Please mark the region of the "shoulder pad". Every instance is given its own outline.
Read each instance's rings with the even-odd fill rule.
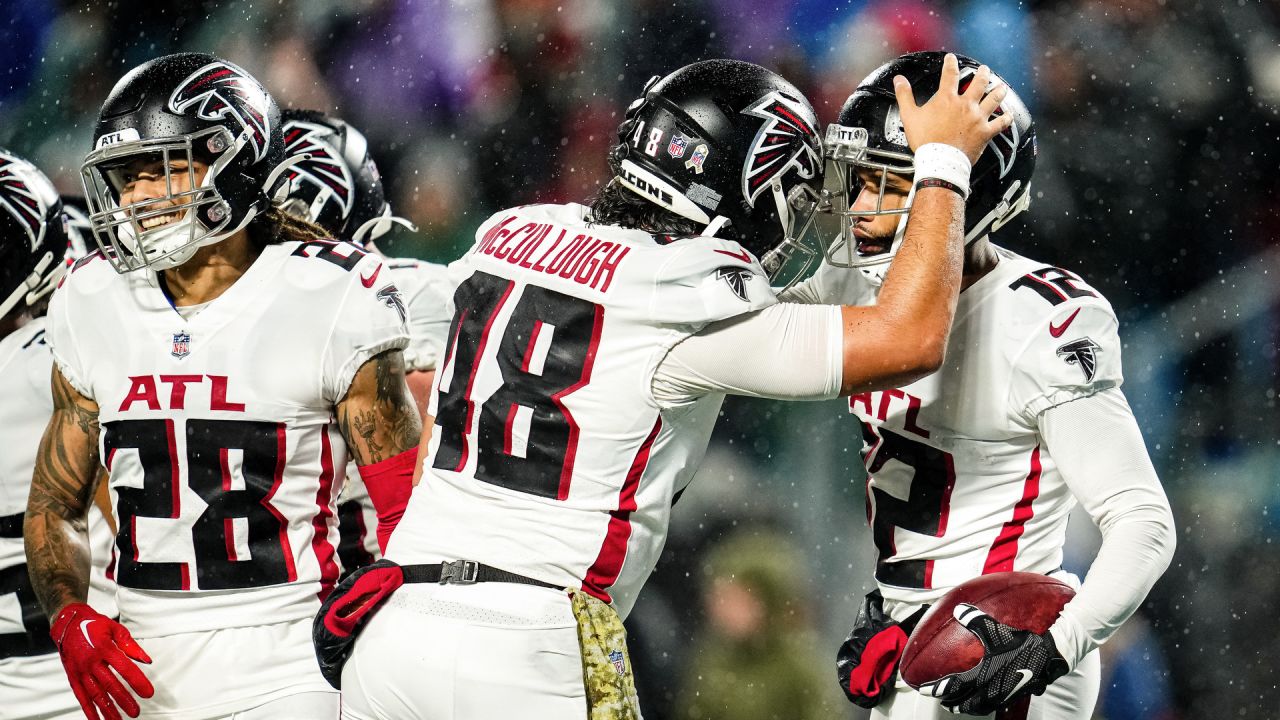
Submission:
[[[1084,307],[1095,307],[1114,320],[1114,312],[1106,298],[1076,274],[1061,268],[1016,257],[1016,271],[1002,281],[1005,285],[1002,291],[1011,294],[1013,305],[1009,314],[1014,324],[1009,330],[1011,335],[1030,334],[1042,329],[1051,321],[1057,322],[1071,315],[1072,310]]]
[[[662,323],[703,324],[725,319],[764,308],[777,302],[764,270],[753,256],[735,242],[711,237],[690,237],[677,240],[656,250],[667,256],[659,267],[654,279],[651,312],[654,319]]]
[[[386,271],[382,257],[364,250],[349,242],[324,240],[322,241],[294,242],[286,243],[284,249],[289,255],[288,262],[293,266],[287,274],[290,280],[296,285],[303,288],[348,283],[357,278],[368,288],[378,281],[378,276]]]
[[[64,291],[79,294],[92,294],[115,282],[123,280],[133,280],[135,276],[142,277],[143,273],[132,273],[121,276],[106,259],[101,250],[95,250],[74,263],[58,285],[59,289],[72,288]]]

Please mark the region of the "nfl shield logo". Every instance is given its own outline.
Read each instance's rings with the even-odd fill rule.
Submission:
[[[620,651],[614,650],[608,655],[609,659],[612,663],[620,676],[625,674],[625,657]]]
[[[180,359],[189,355],[190,347],[190,337],[189,333],[182,331],[173,334],[171,355]]]
[[[671,137],[667,151],[671,158],[679,158],[684,155],[689,142],[683,135],[675,134]]]

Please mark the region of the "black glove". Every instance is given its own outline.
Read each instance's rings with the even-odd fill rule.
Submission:
[[[885,689],[891,689],[896,681],[898,664],[909,635],[929,606],[924,606],[900,623],[892,620],[883,610],[883,598],[878,589],[865,596],[852,632],[837,651],[837,669],[839,682],[847,698],[855,704],[868,709],[875,707],[882,699]]]
[[[985,650],[984,657],[976,667],[962,673],[949,675],[919,688],[920,692],[941,699],[942,705],[951,712],[982,716],[993,713],[1016,699],[1029,694],[1041,695],[1048,685],[1068,672],[1067,661],[1059,654],[1050,633],[1038,634],[1004,625],[971,604],[959,604],[954,609],[954,616],[979,639]]]

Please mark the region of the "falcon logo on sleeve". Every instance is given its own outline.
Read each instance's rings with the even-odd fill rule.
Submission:
[[[795,167],[800,177],[806,179],[814,177],[821,165],[816,119],[808,108],[774,91],[764,96],[751,107],[741,112],[766,120],[757,133],[747,157],[742,174],[742,194],[752,208],[756,199],[769,185],[771,180],[782,175],[790,168]]]
[[[748,301],[746,286],[747,282],[755,275],[751,270],[737,267],[723,267],[717,270],[716,277],[719,279],[724,280],[734,294],[744,302]]]
[[[400,293],[394,284],[389,284],[378,291],[376,296],[383,304],[397,312],[403,322],[407,321],[407,311],[406,306]]]
[[[1061,346],[1057,350],[1057,355],[1070,365],[1078,365],[1084,373],[1086,383],[1090,381],[1095,377],[1097,361],[1095,353],[1101,350],[1100,346],[1087,337],[1072,341]]]
[[[217,62],[205,66],[188,76],[172,93],[169,100],[169,109],[176,114],[186,114],[189,108],[196,106],[195,115],[201,119],[213,121],[229,117],[239,124],[253,149],[255,160],[262,160],[268,148],[268,140],[271,130],[267,110],[269,106],[269,96],[259,83],[241,69],[229,63]]]

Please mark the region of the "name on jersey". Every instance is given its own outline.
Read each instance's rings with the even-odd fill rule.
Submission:
[[[516,217],[511,215],[485,233],[475,252],[533,271],[560,277],[601,292],[608,290],[616,270],[629,251],[629,247],[609,241],[604,241],[582,232],[570,237],[569,232],[550,223],[527,223],[512,230]]]
[[[882,422],[886,421],[892,404],[896,404],[899,408],[905,403],[906,407],[903,423],[903,429],[923,438],[930,438],[930,431],[918,426],[918,417],[922,404],[921,399],[898,389],[886,390],[888,391],[866,392],[850,396],[849,400],[851,411],[866,419],[874,418]]]
[[[195,390],[195,394],[201,398],[205,397],[204,390],[207,385],[208,409],[215,411],[244,412],[246,408],[245,404],[228,399],[228,376],[184,374],[180,375],[146,375],[129,377],[131,385],[119,408],[121,413],[131,410],[136,405],[142,405],[141,409],[154,411],[165,410],[186,410],[189,387]],[[161,392],[162,387],[167,387],[167,392]]]

